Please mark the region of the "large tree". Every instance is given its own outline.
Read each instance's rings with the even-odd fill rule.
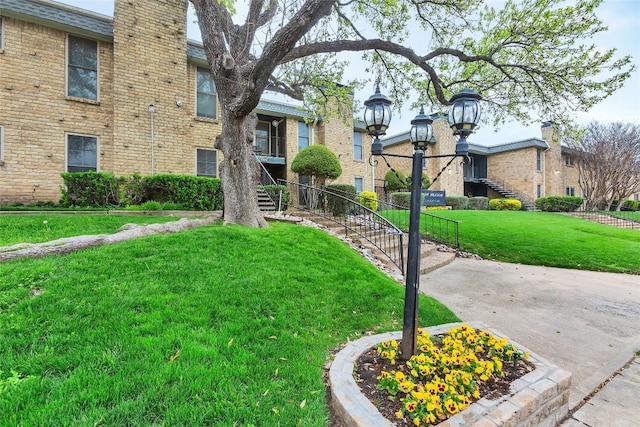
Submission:
[[[248,0],[245,19],[233,22],[235,0],[190,0],[196,10],[204,46],[222,108],[222,131],[215,144],[224,156],[220,169],[225,201],[224,221],[252,226],[266,226],[259,212],[255,192],[259,174],[252,155],[253,134],[257,118],[253,112],[264,90],[272,90],[303,101],[313,109],[334,95],[348,103],[347,88],[334,83],[344,83],[355,88],[363,82],[343,81],[343,70],[349,64],[336,60],[335,52],[360,52],[369,65],[361,76],[379,81],[398,105],[417,92],[419,102],[437,110],[449,104],[450,97],[462,88],[472,88],[484,97],[483,111],[497,122],[508,116],[527,122],[544,119],[563,123],[577,110],[586,110],[620,87],[633,69],[628,56],[616,59],[614,50],[603,51],[592,45],[580,43],[606,28],[594,13],[601,0],[577,0],[574,6],[561,6],[562,0],[509,0],[498,10],[477,0]]]
[[[586,209],[599,209],[610,210],[617,200],[618,211],[626,199],[640,191],[640,125],[636,124],[616,122],[610,123],[602,123],[593,121],[583,129],[578,140],[566,142],[571,147],[574,161],[579,173],[580,185],[585,203]]]

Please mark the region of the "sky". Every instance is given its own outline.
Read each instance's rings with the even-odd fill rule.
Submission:
[[[640,10],[640,0],[605,0],[598,9],[598,16],[609,28],[608,32],[601,33],[591,41],[603,50],[613,48],[617,49],[617,58],[629,54],[633,57],[633,63],[640,69]],[[576,112],[576,123],[586,124],[594,120],[602,122],[620,121],[640,124],[640,70],[636,70],[626,82],[624,87],[602,102],[596,105],[587,113]],[[482,145],[494,145],[536,137],[540,139],[540,124],[525,125],[515,122],[507,122],[497,129],[488,124],[481,125],[474,135],[468,138],[470,142]],[[58,2],[89,10],[109,16],[113,16],[113,0],[57,0]],[[387,135],[394,135],[406,132],[410,129],[410,121],[418,114],[405,107],[398,115],[395,111]],[[189,39],[201,41],[200,32],[193,13],[188,20],[187,35]],[[364,89],[354,95],[361,102],[367,99],[374,91],[373,82],[369,93]],[[283,101],[282,97],[266,92],[262,98]],[[384,88],[380,90],[385,93]]]

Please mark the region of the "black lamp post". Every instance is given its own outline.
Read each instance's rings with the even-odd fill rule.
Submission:
[[[379,86],[377,84],[375,93],[370,98],[364,102],[365,108],[364,118],[368,134],[375,138],[371,148],[372,155],[378,155],[382,154],[383,147],[378,137],[385,135],[391,119],[391,111],[390,106],[392,102],[386,96],[381,94]]]
[[[479,122],[480,114],[478,103],[481,97],[471,89],[465,89],[452,97],[452,106],[449,113],[449,123],[455,135],[459,136],[455,154],[448,155],[426,156],[424,154],[433,137],[432,120],[424,114],[424,108],[411,122],[410,138],[414,148],[414,153],[412,157],[412,172],[408,253],[402,342],[400,347],[402,359],[407,360],[415,353],[417,342],[419,282],[420,268],[420,213],[422,182],[422,166],[423,158],[468,156],[468,144],[466,139],[473,131]],[[366,107],[364,116],[366,127],[370,135],[375,138],[372,147],[372,155],[382,155],[383,148],[378,136],[385,135],[391,116],[389,106],[391,102],[388,98],[381,94],[378,86],[375,93],[364,103]],[[391,156],[408,158],[410,156],[393,155]]]

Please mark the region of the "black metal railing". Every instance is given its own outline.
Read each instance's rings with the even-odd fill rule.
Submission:
[[[620,228],[636,229],[640,231],[640,212],[636,211],[617,211],[595,210],[583,210],[579,209],[569,213],[572,216],[606,225],[614,226]]]
[[[393,263],[404,275],[405,271],[404,250],[404,232],[381,214],[354,200],[354,195],[345,195],[333,190],[321,189],[312,186],[284,180],[278,180],[279,185],[285,185],[292,196],[290,206],[294,207],[301,211],[305,211],[316,217],[322,218],[329,223],[344,229],[346,235],[353,233],[363,238],[375,249],[379,251]]]

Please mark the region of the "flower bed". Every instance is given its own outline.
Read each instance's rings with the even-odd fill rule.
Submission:
[[[530,354],[529,361],[536,369],[510,384],[508,392],[492,400],[485,397],[467,406],[464,393],[449,393],[443,403],[450,405],[449,415],[456,413],[438,426],[468,426],[475,425],[500,426],[535,425],[539,426],[554,425],[567,414],[570,374],[552,365],[535,354]],[[393,353],[393,340],[400,339],[401,333],[397,332],[368,337],[350,343],[336,356],[329,373],[331,393],[331,403],[336,414],[348,427],[365,426],[393,426],[361,392],[353,376],[354,364],[362,354],[380,345],[382,352],[387,351],[387,358]],[[431,412],[434,419],[442,419],[446,408],[429,407],[432,411],[427,411],[427,396],[420,395],[428,389],[410,385],[405,374],[399,374],[400,379],[391,373],[383,386],[400,393],[405,388],[409,397],[403,404],[402,416],[421,414],[417,422],[424,424],[425,420],[431,421]],[[498,363],[490,358],[491,362],[476,362],[468,355],[473,374],[458,374],[461,391],[467,387],[472,395],[477,391],[471,377],[486,375],[486,370],[497,369]],[[517,351],[514,347],[524,350],[522,346],[516,344],[479,322],[469,323],[470,328],[489,331],[495,339],[491,346],[505,352],[512,350],[511,356],[516,357]],[[426,329],[426,333],[432,336],[443,335],[454,328],[461,333],[462,324],[450,324]],[[420,378],[420,367],[414,362],[411,368],[417,374],[411,378]],[[425,375],[428,369],[421,363]],[[424,406],[419,402],[424,396]]]

